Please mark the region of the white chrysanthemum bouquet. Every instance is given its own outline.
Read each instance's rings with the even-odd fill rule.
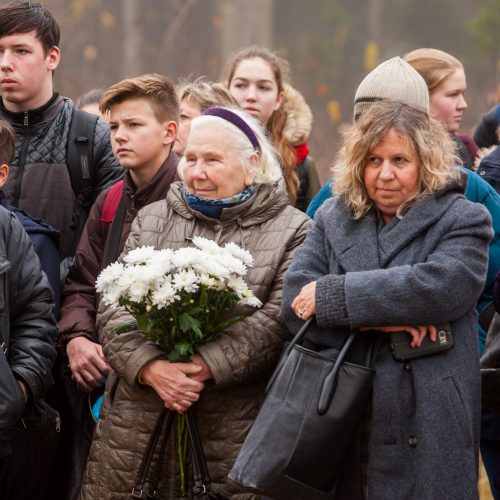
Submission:
[[[237,303],[257,307],[262,305],[245,283],[244,277],[253,263],[252,255],[232,242],[222,247],[215,242],[196,236],[193,240],[195,247],[182,248],[175,251],[167,249],[159,250],[146,246],[134,249],[124,257],[124,263],[116,262],[105,268],[97,278],[96,288],[105,303],[113,307],[124,307],[135,319],[116,328],[118,333],[138,327],[147,338],[154,340],[165,353],[170,361],[188,361],[197,346],[212,339],[217,333],[242,318],[228,315]]]
[[[213,241],[196,236],[193,240],[195,247],[182,248],[175,251],[167,249],[159,250],[146,246],[132,250],[124,258],[124,263],[115,262],[103,270],[96,281],[96,288],[107,305],[114,307],[122,307],[132,315],[134,319],[116,327],[115,332],[120,333],[137,328],[148,338],[156,342],[171,362],[187,362],[198,346],[214,338],[217,333],[242,318],[230,314],[236,304],[244,304],[255,307],[261,306],[261,302],[257,299],[244,281],[248,268],[254,263],[251,254],[233,243],[229,243],[222,247]],[[186,421],[182,415],[177,420],[178,450],[180,469],[180,494],[185,495],[185,481],[187,438]]]

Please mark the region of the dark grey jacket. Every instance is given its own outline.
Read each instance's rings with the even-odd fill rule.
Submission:
[[[53,310],[54,304],[51,290],[45,275],[41,270],[39,261],[27,234],[14,214],[0,207],[0,332],[2,348],[0,352],[0,457],[7,455],[10,450],[10,444],[16,425],[24,410],[25,405],[23,395],[16,382],[16,378],[23,380],[28,386],[33,400],[37,401],[46,391],[52,383],[51,369],[56,357],[55,342],[57,329]]]
[[[53,98],[43,106],[37,109],[21,112],[9,112],[0,101],[0,118],[7,120],[16,130],[16,154],[11,166],[9,178],[5,188],[5,193],[10,203],[36,218],[44,220],[60,232],[60,252],[61,258],[73,255],[77,242],[77,231],[71,227],[71,223],[75,205],[75,195],[73,191],[66,161],[69,134],[74,104],[70,99],[54,94]],[[89,208],[99,193],[122,177],[123,171],[116,162],[112,153],[109,138],[109,128],[105,123],[98,121],[94,131],[93,152],[94,177],[92,181],[92,190],[86,198],[85,203]]]
[[[478,498],[477,481],[480,411],[480,386],[475,305],[484,285],[486,275],[488,244],[492,234],[489,215],[481,205],[471,203],[464,198],[456,185],[414,203],[401,220],[394,218],[384,226],[373,209],[358,221],[348,214],[343,198],[331,198],[317,211],[315,225],[296,254],[285,278],[282,311],[289,328],[296,332],[301,323],[291,311],[291,302],[305,284],[317,280],[316,301],[318,329],[309,338],[318,349],[340,346],[350,328],[383,325],[423,325],[451,323],[455,346],[444,354],[417,359],[405,366],[394,360],[390,350],[388,334],[364,333],[379,339],[380,345],[376,359],[368,449],[368,499],[383,500],[395,497],[416,500]]]

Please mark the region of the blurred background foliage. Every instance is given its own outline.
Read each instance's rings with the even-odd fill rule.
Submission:
[[[468,80],[467,98],[469,105],[463,124],[464,131],[471,131],[483,112],[500,100],[500,0],[344,0],[147,0],[41,0],[54,12],[62,27],[62,61],[56,73],[56,90],[73,98],[94,87],[106,87],[122,78],[149,72],[165,73],[174,81],[204,75],[213,80],[218,80],[225,60],[232,51],[253,43],[269,46],[288,58],[292,67],[292,84],[303,93],[313,111],[315,120],[310,142],[311,153],[319,164],[324,179],[337,150],[343,124],[351,121],[354,91],[366,73],[382,60],[421,47],[433,47],[449,51],[464,63]]]

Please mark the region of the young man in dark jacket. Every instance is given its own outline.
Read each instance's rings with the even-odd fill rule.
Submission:
[[[60,252],[62,259],[73,255],[81,228],[92,203],[100,192],[122,176],[122,171],[114,161],[109,142],[109,128],[98,119],[90,136],[93,146],[91,158],[84,158],[77,153],[78,165],[68,160],[75,154],[76,143],[68,141],[71,124],[74,114],[74,105],[71,100],[53,92],[53,74],[59,64],[60,56],[59,43],[60,33],[59,26],[48,9],[35,2],[10,2],[0,8],[0,117],[9,122],[16,130],[16,155],[11,165],[11,175],[5,189],[9,202],[36,218],[44,220],[60,232]],[[86,189],[78,190],[69,172],[75,170],[82,179]]]
[[[146,205],[165,198],[172,182],[177,180],[177,157],[171,149],[176,136],[179,109],[174,86],[166,77],[155,74],[148,74],[119,82],[109,88],[101,100],[100,111],[109,112],[112,149],[119,163],[126,171],[123,182],[100,194],[92,208],[76,251],[74,264],[69,273],[63,291],[61,313],[59,324],[59,341],[67,355],[73,378],[81,391],[89,393],[103,385],[110,369],[99,343],[95,322],[97,307],[95,285],[96,278],[109,261],[121,253],[130,230],[131,224],[138,211]],[[81,451],[78,463],[72,462],[72,475],[80,481],[91,441],[80,440],[79,447]],[[113,243],[113,227],[117,202],[123,196],[125,211],[117,241]],[[115,198],[114,210],[109,211],[110,201]]]

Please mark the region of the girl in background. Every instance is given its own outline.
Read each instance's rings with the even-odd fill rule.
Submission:
[[[267,130],[271,141],[280,154],[282,170],[291,204],[304,211],[320,187],[319,179],[313,160],[308,156],[309,150],[307,143],[312,127],[312,113],[301,94],[290,86],[290,67],[288,61],[266,48],[253,46],[241,50],[233,55],[228,62],[223,73],[223,81],[234,98],[242,108],[257,119]]]

